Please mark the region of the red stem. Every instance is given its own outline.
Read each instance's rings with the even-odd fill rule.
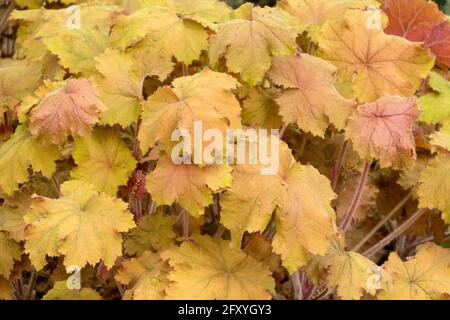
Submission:
[[[402,224],[394,230],[388,235],[379,242],[364,252],[363,255],[367,257],[370,257],[378,251],[388,244],[393,240],[399,236],[418,220],[420,217],[428,211],[426,208],[423,208],[418,210]]]
[[[358,186],[349,209],[345,217],[340,226],[344,233],[347,230],[359,206],[364,190],[364,188],[366,184],[371,163],[370,162],[366,162],[363,169]]]
[[[346,155],[348,148],[348,140],[345,140],[342,145],[335,166],[333,167],[332,174],[331,185],[333,190],[336,190],[337,184],[339,180],[340,175]]]

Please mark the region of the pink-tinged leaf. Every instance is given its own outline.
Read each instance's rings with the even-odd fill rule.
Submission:
[[[432,53],[436,55],[436,64],[443,68],[450,68],[450,24],[449,20],[434,26],[431,30],[425,37],[424,42],[425,46],[431,49]]]
[[[89,80],[83,79],[70,79],[61,87],[45,95],[37,106],[31,111],[30,120],[30,131],[34,134],[48,141],[56,144],[64,142],[68,135],[80,136],[84,136],[88,134],[91,128],[98,120],[98,114],[103,107],[102,103],[98,98],[98,94],[95,88]]]
[[[446,19],[444,14],[440,11],[435,3],[422,0],[384,0],[381,7],[388,17],[389,21],[388,25],[384,31],[388,34],[397,35],[412,41],[422,41],[427,33],[437,24]]]
[[[372,159],[379,159],[381,167],[386,167],[391,166],[395,168],[400,168],[410,165],[416,156],[415,149],[415,142],[412,130],[412,125],[420,113],[414,97],[407,98],[388,96],[384,96],[372,103],[359,106],[355,114],[351,117],[348,125],[346,131],[347,136],[352,140],[354,147],[362,158],[369,161]]]

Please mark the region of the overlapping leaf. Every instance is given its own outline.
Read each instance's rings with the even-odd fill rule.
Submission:
[[[136,254],[141,256],[145,251],[154,250],[159,250],[172,244],[176,236],[175,232],[172,230],[172,226],[175,220],[170,216],[163,216],[161,212],[159,212],[142,218],[138,223],[138,227],[131,230],[124,244],[124,248],[128,254],[132,255]]]
[[[0,253],[1,251],[0,260],[0,277],[9,278],[11,271],[13,270],[14,262],[20,260],[21,256],[21,252],[18,245],[14,240],[9,237],[8,233],[4,232],[5,231],[0,231]]]
[[[234,13],[235,19],[221,25],[216,35],[211,36],[209,55],[210,63],[213,67],[217,66],[221,56],[225,57],[228,70],[235,73],[239,73],[242,79],[250,85],[254,85],[260,81],[270,66],[272,56],[289,55],[295,53],[295,39],[297,33],[292,25],[292,17],[279,9],[266,7],[262,8],[258,7],[253,7],[249,4],[244,4]],[[254,63],[255,59],[259,63]]]
[[[167,275],[169,268],[167,262],[161,260],[161,258],[158,254],[147,251],[143,253],[141,257],[128,260],[123,262],[122,268],[115,277],[116,280],[123,284],[127,284],[129,288],[125,293],[123,298],[129,300],[151,300],[164,299],[165,295],[165,289],[169,282]]]
[[[66,182],[61,186],[61,197],[57,199],[52,199],[40,196],[35,196],[31,207],[25,217],[25,222],[30,225],[26,237],[26,251],[36,269],[42,269],[46,263],[46,256],[65,256],[64,265],[68,267],[73,265],[83,268],[87,263],[94,265],[101,260],[109,267],[113,265],[117,257],[122,254],[122,238],[120,233],[127,231],[135,226],[132,214],[128,212],[126,203],[95,191],[94,186],[88,183],[74,180]]]
[[[424,39],[424,45],[429,48],[436,57],[436,64],[442,68],[446,69],[450,68],[450,21],[445,21],[434,26],[427,34]]]
[[[230,90],[237,88],[238,84],[237,80],[229,75],[206,69],[192,76],[180,77],[173,81],[172,86],[165,86],[158,89],[143,105],[142,123],[138,137],[140,142],[141,150],[145,152],[159,142],[167,148],[172,145],[171,136],[175,129],[185,129],[194,137],[194,121],[201,121],[203,130],[210,128],[219,129],[225,134],[225,130],[230,127],[235,128],[240,127],[240,105]]]
[[[171,60],[163,56],[153,52],[148,54],[144,51],[140,51],[131,53],[125,53],[115,50],[108,49],[96,58],[97,63],[96,68],[103,75],[95,80],[100,94],[100,98],[104,103],[107,108],[100,114],[100,123],[105,124],[113,125],[117,123],[124,127],[136,122],[141,111],[143,83],[146,76],[156,75],[163,81],[172,70],[173,66]]]
[[[340,78],[351,83],[356,97],[360,102],[371,102],[384,95],[395,95],[408,97],[414,94],[422,79],[426,77],[433,66],[434,60],[428,50],[424,49],[420,43],[414,43],[402,38],[385,34],[382,30],[368,26],[367,21],[369,13],[362,13],[346,12],[345,19],[326,23],[319,36],[319,44],[322,56],[338,67],[338,74]]]
[[[337,69],[331,64],[319,58],[305,54],[299,56],[287,57],[277,57],[273,59],[272,66],[268,73],[268,77],[276,84],[281,86],[285,89],[276,100],[280,107],[280,115],[282,116],[284,123],[295,123],[303,130],[319,136],[323,136],[329,124],[332,123],[340,130],[344,127],[348,116],[353,109],[354,103],[342,97],[335,87],[335,82],[334,75]]]
[[[317,170],[310,166],[303,166],[294,162],[291,152],[284,143],[280,142],[279,169],[275,175],[260,175],[261,165],[238,165],[234,167],[232,185],[222,202],[222,209],[221,222],[231,230],[234,247],[240,247],[241,238],[245,231],[251,232],[264,231],[275,209],[276,211],[276,233],[273,242],[274,251],[281,254],[285,266],[292,272],[306,263],[308,253],[325,254],[328,248],[330,238],[334,231],[334,213],[330,205],[334,195],[327,179],[319,174]]]
[[[202,215],[205,207],[212,203],[212,191],[217,191],[223,188],[228,187],[231,183],[231,168],[227,165],[210,165],[201,167],[194,164],[174,164],[168,156],[164,155],[159,160],[156,169],[148,175],[147,184],[147,188],[152,195],[153,199],[160,205],[165,204],[170,205],[176,201],[191,214],[195,216]]]
[[[414,300],[437,299],[441,294],[450,294],[450,256],[448,250],[440,247],[432,243],[427,243],[417,247],[417,252],[414,258],[406,261],[402,261],[395,251],[390,254],[388,261],[383,264],[383,268],[389,275],[388,281],[385,281],[383,289],[377,297],[383,299],[404,300],[402,299]]]
[[[127,183],[129,177],[136,166],[136,162],[127,146],[120,137],[119,132],[105,128],[98,128],[93,131],[92,134],[84,138],[78,138],[75,142],[75,148],[72,155],[77,166],[70,174],[74,178],[89,182],[95,186],[98,191],[107,193],[112,196],[116,194],[118,187]]]
[[[0,176],[0,186],[3,192],[11,196],[14,191],[18,189],[19,184],[28,180],[29,174],[28,170],[30,165],[35,172],[40,172],[46,177],[50,178],[55,169],[55,162],[59,157],[58,149],[54,146],[47,143],[37,141],[35,137],[31,135],[27,128],[23,125],[16,128],[15,132],[10,139],[0,146],[0,172],[3,172]]]
[[[188,1],[172,0],[154,0],[146,1],[149,5],[127,16],[123,15],[117,18],[112,33],[112,42],[114,46],[125,49],[142,41],[145,47],[151,47],[157,51],[161,50],[170,57],[173,55],[179,61],[189,64],[194,60],[199,58],[202,50],[208,49],[208,29],[215,29],[215,24],[224,21],[228,19],[229,10],[227,6],[215,0],[192,0]]]
[[[295,24],[299,31],[307,31],[309,36],[313,41],[317,41],[317,37],[320,30],[324,23],[330,20],[336,20],[342,18],[346,11],[350,9],[364,9],[370,6],[376,6],[378,2],[370,0],[283,0],[276,2],[280,7],[296,18]]]
[[[167,276],[171,282],[166,290],[168,299],[216,299],[225,300],[248,299],[270,299],[274,288],[274,280],[270,276],[270,271],[263,264],[237,249],[231,249],[228,241],[206,236],[193,236],[194,242],[183,242],[180,246],[168,249],[162,253],[162,258],[168,259],[169,265],[175,269]]]
[[[427,167],[423,170],[420,176],[420,184],[418,189],[419,201],[419,206],[421,207],[436,208],[441,210],[443,219],[446,223],[450,223],[450,192],[448,192],[450,189],[450,154],[443,154],[439,155],[428,163]]]
[[[384,31],[388,34],[397,35],[412,41],[423,41],[426,34],[437,24],[445,19],[445,15],[439,10],[437,4],[431,1],[421,0],[383,0],[382,7],[383,11],[388,15],[389,23]]]
[[[47,294],[43,298],[43,300],[101,300],[101,296],[94,290],[90,288],[72,289],[68,288],[66,281],[59,281],[55,283],[53,288],[47,292]]]
[[[386,167],[390,166],[397,168],[410,166],[416,155],[414,138],[412,132],[412,125],[420,113],[417,107],[415,98],[387,97],[383,97],[374,102],[359,106],[357,111],[351,118],[346,129],[346,136],[351,139],[355,148],[363,159],[369,161],[373,159],[379,160],[381,166]]]
[[[57,89],[46,94],[34,108],[30,112],[30,131],[34,134],[47,141],[57,144],[65,142],[68,135],[79,136],[84,136],[88,134],[91,128],[98,120],[98,115],[104,106],[98,97],[98,92],[90,81],[85,79],[71,79],[64,83]]]

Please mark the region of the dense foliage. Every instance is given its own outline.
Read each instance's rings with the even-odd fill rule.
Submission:
[[[447,299],[450,293],[450,255],[448,225],[450,217],[450,21],[434,2],[419,0],[279,0],[274,7],[246,3],[234,9],[217,0],[16,0],[6,11],[13,41],[11,56],[0,59],[0,111],[2,116],[0,143],[0,299]],[[279,129],[281,134],[269,137],[279,148],[277,172],[262,176],[261,164],[173,163],[173,133],[182,128],[195,135],[197,122],[224,133],[231,129]]]

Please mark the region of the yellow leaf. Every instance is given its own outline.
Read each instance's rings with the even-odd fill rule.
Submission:
[[[276,100],[280,107],[280,115],[282,116],[284,123],[296,123],[300,129],[322,137],[330,123],[334,124],[336,128],[341,129],[343,128],[350,112],[353,111],[355,103],[342,97],[335,87],[335,80],[334,75],[337,69],[331,64],[319,58],[305,54],[299,56],[285,57],[278,57],[274,58],[271,68],[268,73],[268,77],[276,84],[281,86],[285,89]]]
[[[55,90],[50,92],[43,96],[39,103],[30,111],[30,131],[41,138],[55,144],[59,144],[65,142],[68,135],[79,136],[84,136],[88,134],[91,128],[98,120],[98,114],[103,107],[103,103],[99,100],[97,91],[90,81],[85,79],[70,79]]]
[[[295,163],[290,167],[285,182],[285,191],[278,205],[279,207],[276,212],[276,232],[272,244],[275,252],[281,254],[283,264],[288,270],[291,273],[295,272],[298,268],[306,264],[308,253],[320,255],[324,255],[329,247],[331,236],[336,232],[334,211],[331,207],[331,202],[335,197],[327,178],[319,173],[317,169],[309,165],[305,166]]]
[[[64,263],[66,267],[73,265],[83,268],[87,263],[94,265],[102,259],[107,267],[112,267],[117,257],[122,255],[122,238],[120,232],[125,232],[134,227],[133,216],[127,209],[127,204],[120,200],[112,198],[102,193],[95,191],[94,186],[82,181],[72,180],[64,183],[61,187],[61,196],[58,200],[35,195],[31,206],[25,217],[25,222],[30,225],[27,231],[25,247],[35,268],[39,270],[46,265],[46,256],[54,256],[65,255]]]
[[[275,283],[268,268],[258,261],[242,252],[237,248],[232,250],[228,241],[210,237],[197,235],[193,237],[194,242],[184,242],[178,247],[174,247],[163,252],[162,257],[169,260],[169,264],[175,269],[167,276],[172,282],[166,289],[168,299],[207,299],[230,300],[263,300],[271,298]]]
[[[417,247],[417,251],[415,257],[403,262],[397,254],[393,251],[389,256],[389,260],[382,265],[383,269],[388,273],[390,281],[384,284],[383,290],[378,295],[378,299],[407,300],[417,300],[434,299],[438,294],[450,293],[450,253],[448,249],[445,249],[433,243],[427,243]]]
[[[334,195],[327,179],[311,166],[305,166],[295,163],[290,150],[284,142],[280,141],[279,171],[274,175],[261,175],[261,165],[236,165],[233,170],[233,184],[222,200],[221,222],[231,231],[233,246],[239,248],[242,236],[245,231],[251,232],[264,231],[275,209],[276,233],[273,242],[274,252],[281,254],[284,266],[291,272],[295,271],[306,263],[308,252],[324,255],[328,248],[330,236],[334,233],[334,213],[330,205]]]
[[[11,110],[27,95],[38,87],[41,82],[41,63],[37,61],[23,60],[1,59],[0,62],[0,111],[3,107],[7,107]]]
[[[279,108],[275,101],[275,97],[269,93],[264,91],[260,88],[255,87],[250,89],[247,99],[243,102],[243,109],[241,115],[243,123],[256,127],[271,129],[278,129],[281,125],[281,118],[279,114]]]
[[[265,73],[269,69],[271,62],[271,56],[290,55],[294,53],[296,46],[295,41],[297,33],[292,26],[292,17],[283,11],[277,8],[262,7],[254,7],[248,3],[243,5],[234,13],[235,19],[220,25],[217,34],[211,36],[210,41],[209,59],[212,66],[216,67],[221,56],[225,56],[227,68],[230,72],[239,73],[242,79],[251,86],[261,81]]]
[[[0,231],[0,277],[8,278],[13,269],[14,261],[19,261],[21,257],[21,252],[17,243],[9,237],[8,233],[4,232],[5,231]]]
[[[445,149],[450,152],[450,117],[443,125],[438,132],[436,132],[430,135],[430,142],[432,145],[440,147]]]
[[[68,289],[66,281],[59,281],[54,283],[54,287],[46,293],[42,299],[45,300],[101,300],[101,296],[94,290],[90,288],[83,288],[79,290],[77,289]]]
[[[213,202],[211,192],[227,187],[231,184],[231,167],[225,164],[211,165],[201,167],[193,164],[174,164],[168,155],[163,155],[159,160],[156,169],[148,175],[147,184],[147,189],[151,194],[153,199],[160,205],[164,204],[168,205],[177,202],[191,214],[196,217],[203,214],[204,208]]]
[[[229,10],[227,6],[215,0],[191,0],[187,1],[171,0],[173,1],[148,1],[148,6],[134,12],[128,16],[119,16],[112,31],[112,40],[113,46],[125,49],[136,44],[141,41],[147,46],[160,50],[169,57],[173,55],[176,59],[189,65],[194,60],[199,58],[202,50],[206,50],[208,46],[208,33],[207,28],[214,29],[216,22],[221,22],[227,19]]]
[[[241,109],[239,103],[231,91],[239,85],[238,81],[229,75],[206,69],[192,76],[180,77],[173,81],[172,86],[165,86],[158,89],[143,105],[142,124],[138,135],[141,149],[145,154],[149,148],[155,146],[157,141],[161,143],[167,148],[172,145],[171,136],[175,129],[180,128],[188,130],[190,134],[194,137],[194,121],[202,121],[203,130],[211,128],[222,130],[224,137],[226,128],[235,128],[240,127],[240,115]]]
[[[137,162],[133,157],[129,149],[120,137],[119,132],[112,129],[104,128],[97,128],[88,137],[75,139],[75,148],[72,155],[77,167],[71,172],[71,176],[75,179],[79,179],[90,183],[95,186],[97,190],[112,196],[116,194],[118,187],[127,183],[128,179],[135,167]]]
[[[64,31],[43,40],[48,50],[59,58],[61,65],[70,70],[70,72],[75,74],[79,73],[87,76],[95,74],[95,62],[94,58],[97,56],[110,46],[109,33],[109,27],[102,28],[98,27],[87,27],[85,26],[79,29],[69,29],[65,28]]]
[[[341,240],[336,238],[333,243],[326,258],[326,263],[329,267],[327,281],[329,287],[337,286],[337,294],[344,299],[358,299],[362,296],[364,291],[374,294],[378,288],[377,285],[381,283],[381,270],[375,263],[363,256],[353,251],[345,251],[344,246]]]
[[[124,294],[123,299],[128,300],[162,300],[165,296],[165,289],[169,282],[167,275],[169,268],[167,262],[161,260],[160,256],[158,254],[147,251],[142,254],[141,257],[124,261],[121,268],[115,277],[115,279],[121,283],[128,285],[128,289]]]
[[[3,204],[0,208],[0,231],[5,231],[9,233],[11,238],[18,242],[23,241],[25,237],[25,223],[23,217],[25,213],[21,208],[13,208]]]
[[[172,228],[174,221],[173,216],[163,216],[160,211],[149,216],[146,216],[139,220],[137,228],[131,230],[124,244],[124,247],[127,254],[132,255],[136,254],[141,255],[148,250],[158,250],[173,243],[176,235]]]
[[[102,112],[100,116],[100,124],[106,124],[113,125],[117,123],[124,127],[136,122],[141,111],[141,103],[143,87],[143,83],[146,76],[156,75],[163,81],[173,69],[173,64],[169,59],[155,53],[142,50],[130,53],[125,53],[115,50],[108,49],[96,58],[97,63],[96,68],[103,75],[95,79],[100,94],[100,98],[104,103],[107,109]]]
[[[434,90],[420,97],[419,97],[417,101],[422,110],[419,120],[431,124],[442,123],[446,120],[450,120],[450,81],[445,80],[442,76],[435,72],[431,72],[428,83],[431,87]]]
[[[326,21],[341,19],[347,10],[352,9],[363,9],[371,5],[376,5],[378,8],[378,3],[374,0],[282,0],[277,2],[278,6],[289,13],[296,18],[295,23],[296,26],[300,32],[307,31],[309,36],[313,41],[317,42],[317,38],[321,28]]]
[[[420,176],[420,184],[417,192],[419,196],[419,207],[424,208],[436,208],[441,210],[443,219],[446,223],[450,223],[450,192],[448,192],[450,189],[450,154],[440,154],[430,161],[428,163],[426,167],[422,172]]]
[[[8,300],[12,299],[12,294],[13,292],[12,287],[8,279],[6,279],[0,276],[0,300]]]
[[[0,176],[0,186],[3,192],[11,196],[14,191],[18,189],[18,185],[28,180],[29,173],[27,169],[31,166],[35,172],[40,171],[45,177],[50,178],[55,169],[55,161],[59,158],[59,154],[58,150],[55,146],[39,142],[31,135],[26,127],[22,125],[17,127],[15,133],[10,139],[0,146],[0,172],[3,172]]]
[[[434,60],[428,50],[423,48],[420,43],[414,43],[402,38],[385,34],[381,28],[369,28],[368,24],[370,12],[353,12],[348,11],[343,20],[328,22],[324,25],[319,36],[319,44],[321,56],[338,66],[338,76],[347,81],[351,81],[357,99],[361,102],[371,102],[384,95],[412,96],[418,88],[422,79],[426,77],[434,64]]]

